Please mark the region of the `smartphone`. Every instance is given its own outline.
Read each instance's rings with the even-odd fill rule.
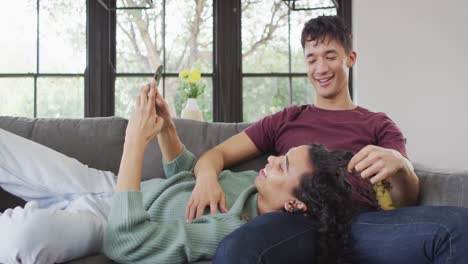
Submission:
[[[153,77],[155,79],[157,87],[159,84],[159,82],[162,76],[163,68],[163,67],[161,64],[157,69]]]

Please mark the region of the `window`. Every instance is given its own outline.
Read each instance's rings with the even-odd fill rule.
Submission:
[[[86,2],[62,0],[56,1],[24,0],[4,2],[0,13],[0,32],[2,32],[2,42],[0,50],[0,81],[0,115],[8,115],[32,117],[84,117],[84,72],[86,65]]]
[[[212,1],[194,1],[172,0],[170,1],[154,1],[154,8],[139,10],[117,10],[116,57],[115,108],[116,115],[128,117],[133,106],[135,97],[141,86],[151,78],[159,65],[163,65],[165,70],[163,76],[163,80],[159,88],[166,99],[173,115],[179,116],[186,100],[177,92],[177,82],[178,74],[181,70],[199,68],[202,72],[206,86],[205,93],[198,98],[198,103],[203,112],[205,120],[212,121],[212,109],[213,101],[212,97],[213,77],[213,8]],[[127,3],[121,0],[117,2],[117,6],[125,7]]]
[[[291,104],[306,104],[314,101],[313,89],[308,80],[300,41],[303,24],[310,19],[322,15],[337,15],[336,8],[310,11],[291,11],[283,1],[259,0],[242,0],[242,63],[243,115],[243,122],[253,122],[265,116],[276,112]]]
[[[237,122],[252,122],[277,111],[290,104],[304,104],[313,101],[314,95],[305,72],[300,37],[303,23],[313,17],[323,14],[338,14],[351,22],[351,0],[337,0],[340,7],[313,11],[291,11],[282,0],[199,0],[195,1],[173,0],[153,1],[153,9],[113,9],[144,5],[152,1],[142,0],[85,0],[79,1],[61,0],[53,1],[31,0],[6,1],[0,11],[0,28],[2,35],[0,51],[0,114],[33,117],[72,117],[116,115],[128,118],[132,109],[135,96],[143,84],[148,82],[159,65],[164,65],[163,78],[159,88],[169,104],[174,115],[179,116],[186,100],[177,91],[178,73],[182,70],[201,69],[206,85],[205,92],[198,101],[206,121]],[[324,4],[332,0],[310,0]]]

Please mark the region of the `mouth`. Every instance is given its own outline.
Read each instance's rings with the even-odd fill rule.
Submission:
[[[332,81],[332,80],[335,76],[334,73],[333,75],[325,77],[318,79],[316,77],[316,80],[321,87],[326,87],[330,85]]]
[[[259,173],[259,176],[262,178],[267,178],[267,173],[265,169],[261,169]]]

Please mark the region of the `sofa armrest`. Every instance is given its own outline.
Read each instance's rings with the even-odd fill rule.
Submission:
[[[415,165],[415,171],[420,179],[421,189],[419,200],[419,205],[448,206],[468,207],[468,171],[442,170],[437,170],[419,165]]]

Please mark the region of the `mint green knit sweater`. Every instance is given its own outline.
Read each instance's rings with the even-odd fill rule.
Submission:
[[[104,236],[104,253],[110,258],[120,263],[181,263],[190,262],[202,259],[211,259],[215,252],[217,246],[223,238],[251,218],[257,216],[257,191],[253,184],[255,178],[258,174],[254,171],[249,171],[236,173],[226,170],[220,173],[219,182],[226,195],[226,201],[229,209],[228,213],[219,213],[211,216],[207,210],[204,216],[195,220],[188,225],[185,221],[185,207],[195,185],[193,170],[195,162],[195,156],[186,149],[172,162],[164,164],[164,169],[167,179],[155,179],[146,181],[141,184],[141,191],[116,192],[113,197],[112,206]]]

